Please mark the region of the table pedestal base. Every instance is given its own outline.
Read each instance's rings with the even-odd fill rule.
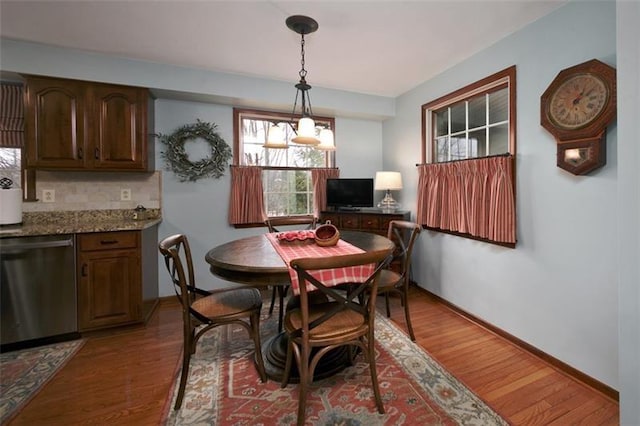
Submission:
[[[288,340],[285,333],[280,333],[266,341],[262,348],[262,353],[267,377],[272,380],[282,383],[286,361],[286,357]],[[343,346],[330,351],[323,356],[317,366],[314,373],[314,380],[320,380],[331,376],[351,365],[347,346]],[[299,375],[296,363],[294,358],[289,380],[289,383],[299,383]],[[313,350],[312,356],[317,351]]]

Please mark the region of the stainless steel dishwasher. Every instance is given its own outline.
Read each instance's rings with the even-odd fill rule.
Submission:
[[[57,235],[11,238],[0,238],[0,287],[1,327],[0,342],[4,351],[78,337],[77,326],[76,299],[74,235]]]

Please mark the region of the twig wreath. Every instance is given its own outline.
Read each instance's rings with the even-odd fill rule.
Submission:
[[[181,182],[196,180],[209,177],[219,178],[223,175],[232,156],[231,148],[216,131],[217,127],[215,123],[202,122],[198,118],[196,123],[181,126],[173,133],[168,135],[158,134],[160,141],[168,147],[161,155],[165,160],[168,169],[174,172],[179,178]],[[186,142],[197,138],[205,139],[210,147],[210,156],[194,162],[190,161],[184,146]]]

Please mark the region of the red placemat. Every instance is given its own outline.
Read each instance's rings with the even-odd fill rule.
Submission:
[[[341,240],[334,246],[325,247],[319,246],[313,242],[280,242],[273,233],[264,234],[272,244],[285,263],[289,266],[293,259],[316,257],[327,257],[363,253],[363,250],[345,241]],[[312,272],[311,274],[327,286],[333,286],[344,283],[351,282],[361,282],[366,280],[373,272],[375,268],[375,264],[369,264],[328,270],[320,270]],[[295,270],[289,267],[289,272],[291,279],[291,286],[295,295],[299,294],[299,285],[297,273]],[[316,289],[313,285],[307,284],[307,290],[312,291]]]

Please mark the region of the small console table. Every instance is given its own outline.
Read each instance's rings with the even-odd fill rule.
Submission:
[[[322,211],[320,214],[320,223],[324,223],[328,220],[340,230],[349,230],[370,232],[385,236],[387,235],[389,222],[393,220],[410,220],[410,211],[399,210],[392,213],[384,213],[379,209],[362,209],[357,211],[341,210]]]

